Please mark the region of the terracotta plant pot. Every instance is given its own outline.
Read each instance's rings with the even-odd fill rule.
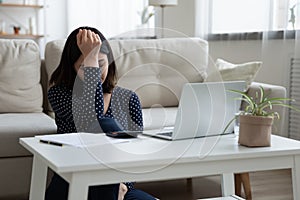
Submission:
[[[240,122],[239,133],[239,139],[238,141],[240,145],[243,145],[249,147],[261,147],[270,146],[271,144],[271,136],[273,120],[273,117],[254,116],[250,115],[240,115],[239,118]]]

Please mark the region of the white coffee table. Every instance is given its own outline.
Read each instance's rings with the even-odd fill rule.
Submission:
[[[109,144],[87,148],[82,148],[67,146],[62,147],[40,143],[37,138],[21,138],[20,143],[34,155],[33,164],[31,185],[30,192],[30,200],[44,199],[45,188],[46,184],[47,167],[49,167],[69,182],[69,200],[77,200],[87,199],[88,186],[123,182],[128,181],[152,181],[212,175],[220,174],[222,182],[222,196],[229,196],[234,194],[234,188],[233,173],[238,173],[265,170],[292,168],[293,194],[295,200],[300,200],[300,142],[293,140],[277,136],[272,136],[272,143],[271,147],[258,148],[246,148],[237,144],[237,136],[232,134],[223,136],[202,138],[191,140],[184,140],[172,142],[151,138],[142,138],[129,142],[111,145]],[[105,139],[105,135],[98,135],[99,139]]]

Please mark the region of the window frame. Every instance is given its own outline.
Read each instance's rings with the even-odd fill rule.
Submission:
[[[223,32],[225,33],[212,33],[213,25],[213,1],[208,1],[208,7],[210,11],[208,17],[208,33],[206,37],[206,39],[210,41],[225,40],[252,40],[273,39],[295,39],[297,35],[300,35],[300,29],[288,30],[290,29],[284,30],[285,29],[272,30],[272,25],[274,22],[274,14],[275,16],[274,7],[274,1],[270,0],[270,5],[273,9],[270,9],[270,19],[268,24],[269,30],[267,31],[243,32],[244,31],[239,32],[229,33]]]

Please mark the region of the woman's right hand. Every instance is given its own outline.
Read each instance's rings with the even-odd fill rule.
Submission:
[[[84,65],[86,66],[99,67],[98,62],[98,56],[100,49],[102,43],[100,38],[99,35],[98,35],[90,30],[82,29],[80,29],[77,35],[77,44],[84,58]]]

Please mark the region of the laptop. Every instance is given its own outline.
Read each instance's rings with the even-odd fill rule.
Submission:
[[[244,91],[246,88],[246,83],[243,81],[229,81],[227,82],[216,82],[194,83],[186,83],[183,87],[176,117],[174,127],[163,127],[160,129],[143,131],[142,134],[169,140],[177,140],[219,135],[233,133],[234,127],[234,122],[224,131],[229,122],[234,118],[235,114],[239,111],[241,103],[241,94],[228,91],[229,90],[237,90]]]

